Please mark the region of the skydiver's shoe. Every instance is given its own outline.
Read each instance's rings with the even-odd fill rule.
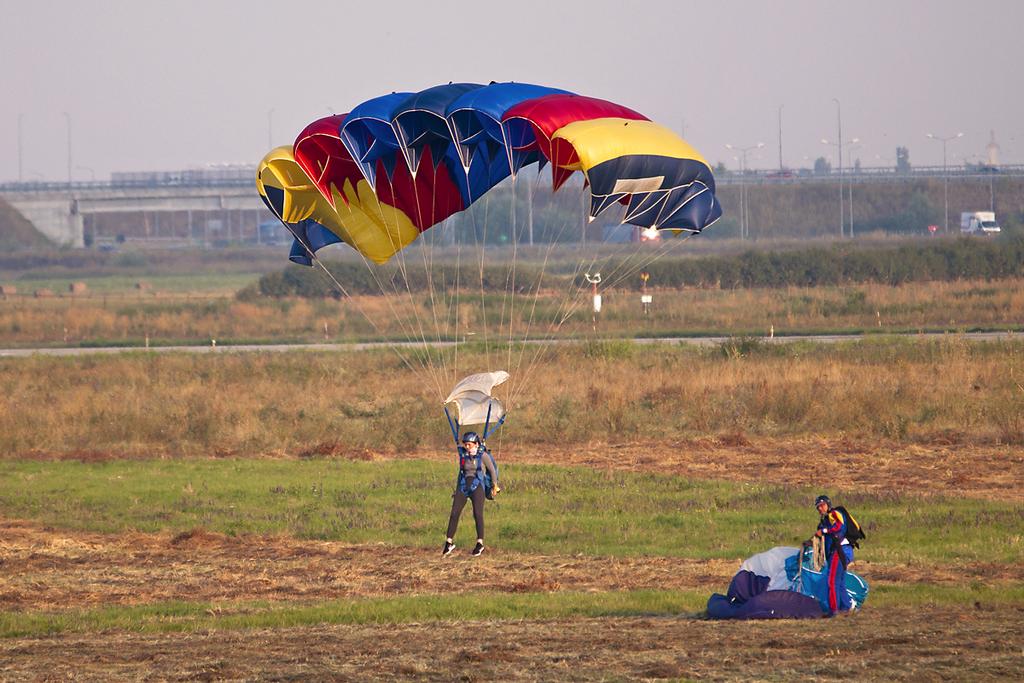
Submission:
[[[442,554],[443,557],[451,554],[455,548],[455,544],[450,540],[446,540],[443,547]]]
[[[471,556],[479,556],[483,553],[484,547],[483,542],[478,540],[475,546],[471,552]]]

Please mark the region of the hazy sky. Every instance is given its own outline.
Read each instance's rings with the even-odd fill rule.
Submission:
[[[343,112],[365,99],[397,90],[417,90],[448,81],[513,80],[555,86],[627,105],[684,134],[711,161],[737,165],[726,146],[766,145],[749,157],[751,167],[778,167],[778,113],[781,105],[785,165],[809,165],[816,156],[835,154],[820,138],[835,139],[839,98],[844,140],[860,137],[862,146],[851,153],[866,165],[892,165],[896,145],[908,146],[913,164],[942,164],[942,145],[924,134],[965,136],[948,144],[949,164],[981,160],[993,129],[1005,163],[1024,163],[1024,1],[793,1],[789,2],[550,0],[489,1],[196,1],[0,0],[0,181],[18,180],[19,117],[23,179],[66,180],[69,119],[74,179],[104,178],[112,171],[183,169],[214,163],[256,163],[272,145],[290,143],[306,123],[334,111]]]

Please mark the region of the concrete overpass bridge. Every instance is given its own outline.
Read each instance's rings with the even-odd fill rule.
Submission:
[[[214,182],[212,183],[152,183],[123,181],[56,183],[16,183],[0,184],[0,197],[15,208],[41,232],[57,244],[74,247],[115,239],[141,239],[175,241],[261,241],[260,223],[275,220],[257,195],[253,179]]]
[[[192,171],[124,173],[114,174],[109,181],[75,182],[24,182],[0,183],[0,197],[12,205],[41,232],[57,244],[76,247],[95,245],[122,239],[155,242],[208,244],[290,239],[256,194],[253,168],[237,166],[225,169],[204,169]],[[808,168],[790,171],[752,170],[741,173],[726,171],[715,175],[718,186],[800,185],[809,187],[840,182],[857,186],[897,184],[936,179],[963,185],[987,185],[989,197],[994,197],[993,181],[1024,181],[1023,165],[1003,165],[997,169],[976,167],[916,167],[902,171],[890,167],[846,169],[841,177],[835,173],[816,174]],[[261,230],[261,224],[274,225],[273,229]]]

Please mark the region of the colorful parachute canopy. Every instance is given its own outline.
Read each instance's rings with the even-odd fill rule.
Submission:
[[[726,594],[713,594],[707,602],[707,615],[714,619],[749,619],[816,618],[824,616],[829,612],[827,576],[825,570],[815,570],[812,565],[810,549],[780,546],[750,557],[742,563],[740,569],[731,581]],[[847,570],[845,577],[845,589],[853,605],[858,608],[864,604],[868,594],[868,586],[862,578]]]
[[[363,102],[346,115],[332,116],[313,122],[300,134],[291,150],[278,147],[260,163],[256,185],[264,201],[297,238],[290,258],[309,265],[318,248],[343,240],[373,262],[383,263],[433,225],[466,208],[507,177],[531,163],[551,164],[555,191],[576,171],[582,171],[591,190],[591,218],[619,203],[627,207],[622,221],[641,227],[699,232],[721,216],[711,169],[698,152],[672,132],[632,110],[613,103],[542,86],[515,83],[446,84],[415,93],[394,93]]]

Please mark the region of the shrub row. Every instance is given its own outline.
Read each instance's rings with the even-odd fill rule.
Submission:
[[[437,264],[428,268],[421,263],[375,267],[358,262],[322,262],[329,275],[317,267],[309,268],[289,266],[284,271],[263,275],[254,286],[241,291],[238,298],[246,300],[262,297],[340,298],[343,294],[339,289],[339,285],[349,294],[379,295],[392,293],[436,291],[450,291],[459,288],[469,291],[504,292],[513,289],[521,293],[533,291],[540,283],[547,287],[563,288],[568,281],[563,277],[544,272],[537,265],[517,263],[513,271],[511,264],[487,265],[482,268],[476,265]]]
[[[784,252],[748,251],[739,255],[708,257],[697,259],[653,262],[647,269],[651,276],[650,283],[659,287],[710,286],[739,288],[801,286],[821,286],[860,283],[898,284],[915,281],[951,281],[963,279],[980,279],[991,280],[1019,276],[1024,272],[1024,239],[975,239],[940,240],[934,244],[901,246],[896,248],[854,249],[845,245]]]
[[[944,240],[924,245],[905,245],[894,248],[857,249],[847,245],[778,252],[748,251],[740,254],[697,258],[663,258],[647,265],[651,285],[663,288],[703,287],[736,288],[803,286],[809,287],[861,283],[901,284],[909,282],[950,281],[965,279],[992,280],[1024,276],[1024,237],[1001,239],[968,239]],[[438,264],[428,269],[422,264],[407,264],[403,269],[393,264],[378,268],[351,262],[327,262],[324,266],[348,294],[375,294],[411,291],[450,291],[455,288],[501,292],[511,290],[513,281],[518,292],[532,291],[540,281],[545,288],[564,289],[572,277],[543,271],[534,263],[517,263],[514,276],[509,263],[483,266]],[[291,268],[262,276],[256,285],[240,292],[240,299],[294,297],[316,298],[341,297],[338,287],[320,268]],[[626,264],[613,262],[607,264],[607,271],[626,270]],[[575,284],[586,287],[581,276]]]

